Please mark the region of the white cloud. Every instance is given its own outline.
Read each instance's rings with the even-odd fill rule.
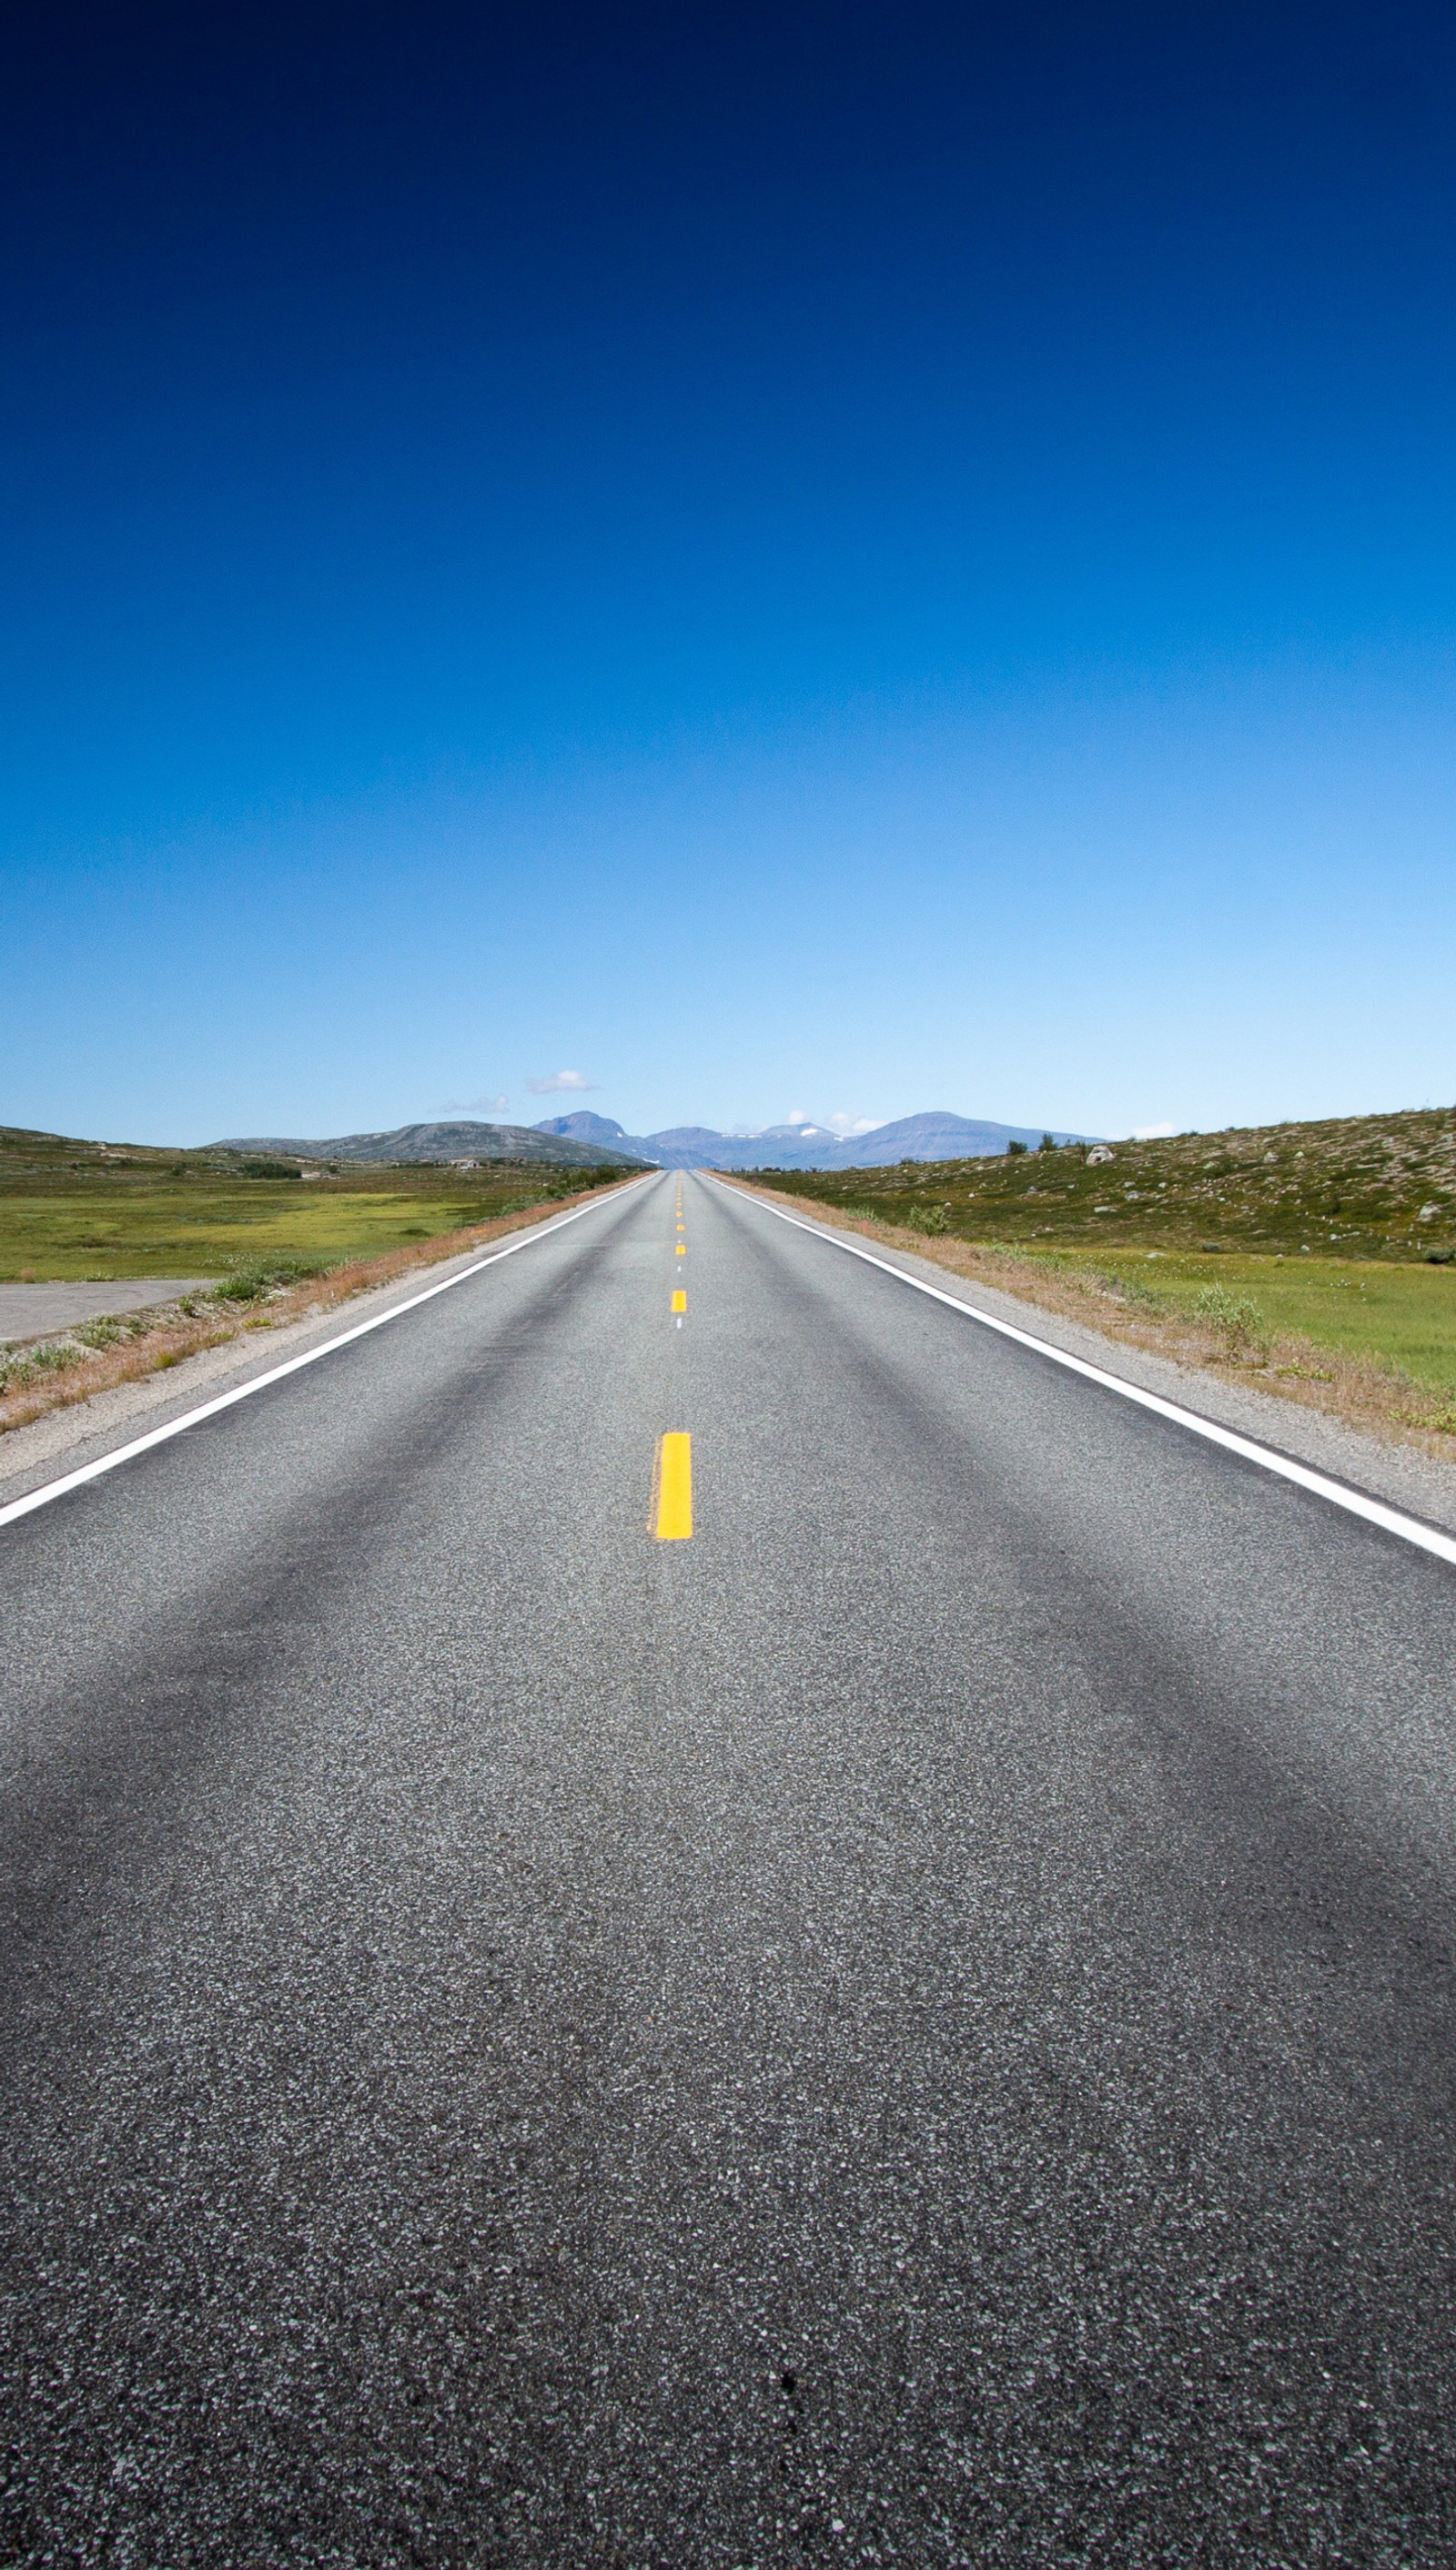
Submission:
[[[832,1134],[840,1139],[851,1138],[875,1129],[882,1118],[843,1112],[832,1113],[820,1121],[813,1119],[803,1109],[792,1109],[784,1120],[788,1126],[802,1128],[806,1135]]]
[[[529,1079],[525,1085],[532,1094],[546,1094],[562,1092],[588,1092],[599,1084],[591,1082],[580,1071],[564,1070],[547,1076]]]
[[[493,1095],[481,1095],[463,1099],[447,1099],[436,1111],[442,1115],[461,1113],[503,1113],[509,1105],[508,1094],[502,1093]]]
[[[1141,1139],[1166,1138],[1173,1136],[1179,1128],[1170,1120],[1164,1121],[1133,1128],[1130,1138]]]

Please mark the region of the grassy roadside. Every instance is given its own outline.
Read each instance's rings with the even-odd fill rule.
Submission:
[[[286,1255],[238,1264],[222,1284],[163,1306],[85,1325],[0,1356],[0,1435],[29,1424],[48,1412],[84,1402],[101,1392],[173,1368],[185,1359],[237,1339],[328,1311],[352,1298],[542,1221],[600,1193],[604,1183],[626,1184],[626,1178],[587,1172],[593,1183],[569,1192],[554,1188],[547,1198],[377,1255],[327,1263]]]
[[[223,1279],[241,1268],[289,1258],[321,1268],[451,1234],[499,1217],[565,1200],[622,1175],[621,1169],[491,1161],[473,1169],[428,1165],[325,1168],[306,1177],[284,1162],[82,1143],[0,1127],[0,1280],[84,1281],[189,1276]]]
[[[1183,1323],[1192,1315],[1245,1306],[1242,1337],[1250,1344],[1293,1336],[1330,1355],[1393,1367],[1411,1380],[1456,1402],[1456,1272],[1448,1268],[1380,1261],[1321,1259],[1286,1260],[1242,1254],[1205,1256],[1133,1251],[1118,1253],[1035,1249],[1019,1253],[1022,1260],[1079,1278],[1120,1295],[1126,1301]]]
[[[800,1199],[824,1222],[931,1260],[953,1272],[1084,1324],[1115,1340],[1317,1409],[1363,1431],[1456,1462],[1456,1271],[1447,1266],[1264,1257],[1033,1245],[998,1239],[971,1241],[941,1230],[887,1220],[860,1203],[841,1207],[801,1181],[821,1173],[765,1172],[728,1182]],[[833,1183],[846,1188],[866,1172],[844,1172]]]

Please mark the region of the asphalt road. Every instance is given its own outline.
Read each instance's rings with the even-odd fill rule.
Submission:
[[[686,1177],[680,1260],[671,1175],[614,1199],[422,1307],[0,1531],[3,1595],[3,2557],[82,2564],[788,2565],[1456,2563],[1456,1570],[958,1317],[728,1189]],[[650,1532],[657,1439],[692,1435],[693,1537]]]

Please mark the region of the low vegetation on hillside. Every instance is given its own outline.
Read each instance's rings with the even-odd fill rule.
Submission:
[[[1441,1109],[1097,1145],[1069,1144],[986,1158],[829,1172],[764,1170],[747,1173],[760,1182],[907,1227],[966,1238],[1210,1250],[1444,1262],[1456,1255],[1456,1110]]]
[[[77,1280],[160,1277],[219,1278],[288,1266],[313,1271],[451,1233],[622,1179],[623,1168],[495,1161],[475,1167],[430,1164],[313,1166],[217,1150],[184,1151],[84,1141],[14,1128],[0,1128],[0,1280]]]
[[[1183,1361],[1223,1368],[1387,1434],[1414,1435],[1444,1454],[1456,1445],[1456,1112],[1435,1110],[1094,1146],[1068,1145],[985,1159],[836,1172],[761,1170],[750,1181],[815,1203],[834,1219],[916,1244],[945,1264]]]

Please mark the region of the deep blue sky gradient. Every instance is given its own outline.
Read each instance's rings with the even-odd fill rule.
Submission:
[[[526,1083],[568,1067],[631,1128],[928,1107],[1116,1131],[1428,1102],[1455,1096],[1456,19],[1440,8],[328,8],[302,7],[17,12],[0,99],[2,1120],[158,1139],[384,1124],[484,1097],[531,1117],[558,1104]]]

